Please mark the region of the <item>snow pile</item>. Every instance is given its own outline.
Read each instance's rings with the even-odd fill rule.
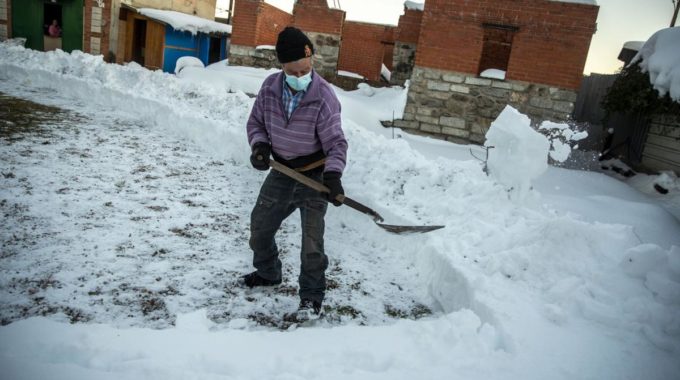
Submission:
[[[175,11],[154,9],[150,8],[140,8],[139,13],[150,18],[169,24],[171,26],[176,30],[189,32],[194,35],[199,32],[206,33],[219,33],[230,34],[232,31],[232,26],[195,16]]]
[[[487,69],[480,73],[480,78],[481,77],[500,80],[505,80],[506,75],[506,71],[497,69]]]
[[[405,9],[410,10],[424,11],[424,3],[417,2],[413,1],[408,1],[408,0],[404,2],[404,5]]]
[[[489,174],[499,182],[509,188],[517,199],[523,199],[531,187],[531,181],[545,172],[548,167],[547,159],[550,143],[547,138],[533,129],[529,118],[510,106],[506,107],[492,124],[486,135],[485,147],[489,148],[488,163]]]
[[[391,79],[391,71],[383,64],[382,63],[381,70],[381,76],[387,80],[389,82]]]
[[[643,72],[649,72],[650,82],[662,97],[669,94],[672,99],[676,101],[680,101],[680,27],[673,27],[658,31],[650,37],[631,62],[632,65],[638,62]]]
[[[549,121],[543,121],[538,130],[547,133],[551,144],[550,153],[550,157],[557,162],[565,162],[571,153],[572,149],[572,144],[574,144],[581,140],[585,139],[588,135],[587,131],[575,132],[567,123],[557,123]]]
[[[225,294],[229,278],[246,270],[252,257],[247,246],[247,215],[264,175],[249,168],[244,124],[254,100],[243,93],[254,93],[269,71],[216,65],[184,68],[178,76],[104,63],[101,57],[59,52],[41,53],[0,44],[0,91],[32,97],[48,94],[42,101],[73,109],[98,123],[79,127],[76,137],[44,145],[39,138],[2,147],[2,173],[15,172],[16,178],[5,178],[2,199],[26,213],[8,223],[7,237],[29,230],[31,220],[45,220],[47,227],[38,224],[39,246],[19,247],[16,255],[2,256],[0,283],[2,311],[42,300],[77,307],[92,316],[92,324],[56,323],[68,317],[54,315],[15,322],[0,328],[0,365],[11,378],[180,378],[312,378],[320,374],[329,379],[400,379],[425,378],[482,379],[674,378],[679,371],[680,332],[675,288],[680,224],[655,204],[631,188],[603,175],[547,168],[549,139],[530,128],[528,118],[507,107],[488,133],[490,179],[464,147],[415,136],[392,137],[378,122],[403,111],[407,92],[397,87],[347,92],[335,89],[343,105],[343,125],[351,148],[343,180],[346,192],[396,224],[445,224],[446,228],[428,234],[404,237],[386,234],[365,216],[345,207],[329,208],[325,240],[336,270],[328,274],[351,281],[328,291],[329,305],[341,298],[368,314],[365,327],[346,322],[338,327],[272,331],[235,316],[241,310],[280,312],[294,306],[291,300],[277,303],[263,292]],[[125,316],[135,310],[118,305],[130,287],[167,293],[162,299],[177,327],[152,330],[168,320],[153,320],[139,312],[131,321]],[[428,319],[385,322],[389,303],[403,293],[419,293],[433,312]],[[298,220],[289,221],[280,235],[287,265],[291,266],[299,246]],[[26,293],[17,278],[26,278],[29,285],[44,278],[61,286]],[[526,193],[533,182],[536,191],[523,202],[508,202],[507,185]],[[100,161],[103,145],[126,162]],[[362,291],[342,293],[354,285],[369,294],[386,294],[369,305]],[[215,215],[226,218],[214,231],[207,222]],[[107,197],[113,197],[119,213],[108,211]],[[275,359],[263,365],[253,351]],[[157,156],[163,164],[138,166]],[[373,274],[355,283],[356,272]],[[133,224],[132,216],[149,217]],[[173,186],[184,177],[184,189]],[[103,132],[86,141],[84,135]]]
[[[361,75],[356,73],[343,70],[338,70],[337,75],[347,77],[363,80],[365,79],[364,76]]]
[[[274,50],[277,48],[273,45],[258,45],[256,48],[256,50]]]
[[[183,56],[178,59],[174,70],[175,74],[179,74],[184,68],[189,67],[195,67],[203,69],[204,65],[202,61],[196,57],[188,56]]]

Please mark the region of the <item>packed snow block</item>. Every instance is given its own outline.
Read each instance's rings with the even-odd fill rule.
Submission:
[[[501,184],[511,189],[515,199],[522,199],[531,187],[531,181],[545,172],[548,167],[548,155],[550,143],[546,137],[533,129],[529,118],[510,106],[506,107],[492,124],[486,135],[485,147],[489,148],[488,165],[489,175]]]
[[[643,244],[629,249],[620,265],[623,268],[624,272],[633,277],[644,278],[650,271],[655,270],[665,264],[668,261],[666,252],[659,246],[652,244]]]
[[[203,62],[199,59],[195,57],[189,56],[184,56],[177,59],[176,65],[174,71],[175,74],[179,74],[184,68],[189,67],[193,67],[204,68]]]

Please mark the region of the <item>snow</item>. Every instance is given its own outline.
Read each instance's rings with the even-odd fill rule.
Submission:
[[[404,4],[405,9],[410,10],[424,11],[424,3],[417,2],[413,1],[405,1]]]
[[[631,62],[631,64],[639,63],[642,71],[649,73],[650,82],[659,93],[661,97],[669,94],[672,99],[676,101],[680,101],[680,27],[673,27],[660,30],[650,37]]]
[[[256,50],[274,50],[277,48],[273,45],[258,45],[256,48]]]
[[[342,70],[338,70],[337,75],[342,76],[358,79],[362,79],[361,80],[365,79],[362,75],[352,72]]]
[[[199,32],[206,33],[219,33],[230,34],[232,30],[232,26],[230,25],[219,23],[212,20],[205,19],[200,17],[175,11],[154,9],[150,8],[139,8],[139,13],[150,18],[166,23],[173,27],[176,30],[189,32],[194,35]]]
[[[532,180],[538,177],[548,169],[548,164],[547,160],[550,144],[547,138],[533,129],[529,118],[508,105],[491,125],[486,137],[485,147],[489,148],[488,161],[488,173],[501,184],[512,190],[514,197],[518,199],[524,198],[530,189]]]
[[[0,269],[0,365],[6,378],[97,379],[269,378],[388,379],[436,378],[459,379],[674,379],[679,372],[680,328],[680,223],[654,199],[607,175],[547,166],[551,139],[529,128],[526,117],[508,107],[489,130],[489,177],[483,170],[483,147],[457,145],[382,127],[378,121],[402,116],[407,94],[400,87],[336,91],[342,103],[344,128],[351,148],[343,181],[347,194],[373,207],[393,224],[444,224],[447,228],[423,235],[393,236],[376,227],[370,219],[345,207],[329,208],[325,238],[330,259],[328,305],[335,318],[315,326],[289,326],[283,331],[266,323],[295,308],[299,241],[299,216],[290,217],[279,235],[285,269],[286,288],[249,292],[231,287],[237,275],[250,269],[247,226],[249,213],[264,175],[250,168],[244,126],[258,86],[271,71],[228,66],[224,61],[204,68],[186,67],[176,76],[131,65],[119,66],[80,52],[39,52],[0,43],[0,92],[64,110],[29,110],[26,117],[41,118],[36,129],[5,136],[20,120],[21,108],[1,107],[3,133],[0,137],[0,207],[6,223],[0,233],[3,244]],[[566,127],[545,125],[568,142],[580,136]],[[502,177],[524,192],[521,199],[512,195]],[[339,314],[342,307],[355,309],[359,315]],[[414,304],[431,311],[417,316]],[[513,159],[527,174],[506,162]]]
[[[492,79],[505,80],[506,75],[506,71],[497,69],[487,69],[480,73],[480,77],[488,78]]]
[[[202,61],[195,57],[189,56],[180,57],[177,61],[174,72],[177,74],[181,72],[184,68],[189,67],[195,67],[203,69],[204,65]]]
[[[385,78],[388,82],[391,80],[391,71],[383,64],[382,63],[381,70],[381,76]]]

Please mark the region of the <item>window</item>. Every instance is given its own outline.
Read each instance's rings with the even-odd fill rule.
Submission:
[[[497,79],[504,79],[504,75],[507,70],[512,48],[512,43],[514,34],[518,29],[517,27],[493,24],[484,24],[483,48],[478,73],[482,76],[491,76]]]

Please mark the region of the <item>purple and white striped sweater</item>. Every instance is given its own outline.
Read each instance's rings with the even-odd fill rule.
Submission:
[[[283,72],[279,72],[266,78],[260,90],[252,109],[247,125],[248,140],[251,147],[256,143],[261,142],[271,143],[273,152],[285,159],[289,160],[314,153],[322,149],[327,157],[324,171],[329,172],[333,171],[342,173],[345,167],[348,145],[341,127],[341,105],[330,85],[319,75],[314,71],[312,81],[304,97],[289,119],[287,118],[282,104],[283,82]]]

